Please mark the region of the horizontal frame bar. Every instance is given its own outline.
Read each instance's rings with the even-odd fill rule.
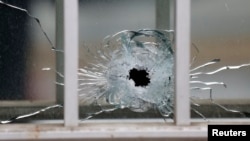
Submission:
[[[183,139],[201,138],[206,139],[207,137],[207,124],[202,124],[191,126],[185,126],[179,127],[172,124],[164,124],[164,120],[150,120],[142,122],[121,121],[119,119],[117,122],[99,121],[95,121],[91,121],[85,122],[81,126],[73,128],[63,127],[63,124],[48,124],[44,125],[40,124],[40,125],[29,124],[23,125],[24,124],[8,125],[2,125],[0,128],[0,140],[21,140],[34,139],[38,140],[65,139],[136,139],[140,138],[151,139],[160,139],[164,138],[165,139],[169,138],[170,139],[174,138]]]
[[[45,121],[47,120],[36,121],[30,124],[6,124],[0,126],[0,140],[6,141],[9,140],[51,140],[56,139],[60,140],[79,139],[84,139],[88,140],[93,139],[128,139],[126,140],[133,139],[181,139],[185,140],[194,139],[201,139],[205,141],[207,140],[207,124],[226,124],[233,125],[231,124],[244,125],[250,125],[249,119],[231,119],[207,119],[210,121],[208,122],[203,119],[192,119],[192,124],[187,126],[177,126],[167,120],[165,121],[161,119],[133,120],[94,120],[82,121],[79,127],[63,127],[63,120],[53,120]]]

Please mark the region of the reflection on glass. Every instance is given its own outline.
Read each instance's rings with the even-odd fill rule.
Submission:
[[[250,50],[249,46],[250,44],[250,18],[249,11],[250,1],[246,0],[240,0],[236,1],[232,0],[209,0],[211,1],[201,0],[197,1],[193,0],[191,10],[191,32],[192,42],[197,47],[192,49],[192,55],[196,59],[192,62],[190,75],[191,79],[191,97],[193,112],[192,117],[201,117],[205,118],[216,117],[249,117],[249,106],[250,96],[249,92],[250,74],[250,56],[249,58]]]

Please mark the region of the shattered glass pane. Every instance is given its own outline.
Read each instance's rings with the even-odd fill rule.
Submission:
[[[212,0],[208,1],[204,0],[192,0],[191,15],[192,24],[191,29],[192,43],[195,48],[192,48],[192,56],[195,58],[191,64],[190,79],[191,91],[192,113],[192,118],[224,118],[229,117],[233,118],[238,117],[244,118],[249,117],[250,96],[249,91],[250,75],[250,47],[249,49],[250,41],[250,12],[249,8],[250,4],[250,0],[240,0],[236,1],[232,0]]]
[[[79,88],[80,94],[80,103],[84,105],[91,105],[100,107],[100,111],[86,114],[85,119],[91,118],[94,115],[104,112],[127,108],[135,112],[145,112],[151,109],[155,109],[164,117],[169,117],[173,111],[173,60],[174,62],[173,53],[172,42],[169,37],[172,32],[168,31],[164,31],[143,29],[138,31],[123,31],[106,38],[106,42],[103,47],[96,48],[96,53],[95,55],[89,50],[85,55],[93,58],[92,61],[87,62],[87,65],[79,69],[80,84]]]
[[[44,1],[34,0],[30,1],[6,0],[1,0],[0,3],[0,75],[0,119],[1,123],[7,123],[19,119],[27,118],[27,120],[34,119],[52,119],[56,117],[58,118],[58,109],[59,105],[55,105],[55,72],[51,71],[43,71],[49,69],[55,70],[55,52],[52,51],[54,42],[54,32],[55,16],[53,10],[54,1],[48,0]],[[43,112],[47,110],[47,114]]]
[[[174,56],[173,45],[173,31],[167,31],[166,29],[156,30],[156,1],[154,0],[146,0],[142,2],[138,0],[130,0],[126,1],[120,0],[113,0],[109,1],[99,0],[94,1],[86,0],[80,0],[80,47],[79,84],[80,112],[80,118],[84,120],[91,118],[157,118],[165,117],[166,118],[172,116],[173,108],[173,86],[174,82],[173,73]]]

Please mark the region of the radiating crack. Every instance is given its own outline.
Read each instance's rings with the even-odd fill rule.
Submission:
[[[22,12],[26,13],[29,17],[35,20],[39,26],[42,32],[50,44],[52,49],[54,50],[55,48],[52,42],[43,28],[40,21],[37,17],[31,15],[28,11],[28,10],[15,6],[4,2],[0,0],[0,5],[3,5],[8,7],[19,11]]]
[[[143,30],[133,31],[125,30],[109,36],[104,39],[103,47],[97,48],[97,55],[91,57],[87,66],[79,69],[79,74],[80,78],[79,83],[80,103],[86,105],[90,104],[91,105],[99,106],[101,110],[93,113],[92,114],[86,113],[86,117],[82,117],[88,120],[88,118],[103,112],[109,111],[109,108],[103,109],[106,105],[111,105],[112,110],[127,108],[135,112],[145,112],[151,109],[157,109],[163,117],[168,117],[174,112],[172,111],[173,105],[173,86],[174,82],[173,69],[174,54],[172,42],[170,37],[174,33],[171,31],[165,31],[146,29],[141,29]],[[93,60],[96,63],[92,63]]]
[[[52,109],[57,108],[61,108],[64,106],[60,105],[51,105],[53,106],[49,106],[39,110],[31,113],[25,114],[18,116],[12,118],[7,120],[1,121],[0,120],[0,124],[5,124],[13,122],[17,120],[22,119],[29,117],[30,117],[43,113],[41,112],[45,112]]]

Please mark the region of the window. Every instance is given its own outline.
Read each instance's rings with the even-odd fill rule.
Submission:
[[[54,95],[54,100],[43,103],[33,112],[23,111],[36,106],[37,101],[33,104],[27,105],[22,110],[18,109],[17,117],[11,120],[18,121],[26,116],[30,118],[30,122],[18,124],[5,124],[0,126],[0,139],[6,140],[35,139],[45,140],[60,139],[107,139],[111,138],[120,139],[134,139],[138,138],[149,139],[157,139],[161,140],[166,138],[183,140],[190,139],[205,140],[207,135],[207,122],[204,118],[209,119],[209,123],[216,123],[220,122],[231,123],[249,123],[249,119],[232,119],[228,120],[219,118],[215,120],[209,118],[217,116],[212,116],[205,112],[207,108],[211,110],[213,105],[223,109],[223,103],[209,105],[205,101],[200,99],[205,98],[211,104],[209,91],[204,91],[204,96],[202,91],[204,82],[216,82],[216,86],[223,86],[219,80],[209,80],[210,77],[203,80],[198,80],[194,74],[190,79],[190,62],[193,56],[198,56],[192,67],[198,66],[206,62],[206,55],[214,61],[208,64],[217,64],[218,58],[212,54],[207,55],[206,53],[206,42],[217,40],[207,37],[210,32],[206,30],[207,24],[215,20],[212,20],[207,23],[200,24],[204,20],[198,20],[202,17],[202,12],[196,12],[200,7],[204,11],[203,4],[213,4],[213,2],[182,0],[151,0],[143,1],[101,0],[56,0],[55,6],[56,8],[56,33],[55,31],[56,38],[53,40],[47,36],[53,36],[47,28],[39,27],[39,22],[33,17],[26,13],[27,18],[35,23],[27,25],[37,25],[40,36],[47,44],[46,50],[50,53],[54,53],[50,56],[56,60],[54,64],[50,61],[40,70],[43,74],[52,73],[47,77],[56,79],[49,81],[56,91],[57,95]],[[81,84],[81,71],[86,71],[86,64],[93,60],[86,61],[86,52],[90,51],[90,57],[95,57],[99,54],[95,49],[97,44],[102,46],[103,37],[107,35],[113,35],[127,27],[134,35],[130,36],[125,36],[130,39],[137,38],[139,39],[132,42],[141,48],[144,39],[136,35],[147,35],[146,37],[163,33],[153,30],[137,30],[145,27],[150,28],[163,29],[168,28],[175,30],[173,35],[172,30],[168,30],[167,33],[171,33],[174,49],[174,61],[173,65],[174,71],[173,83],[174,93],[172,101],[174,109],[171,109],[174,115],[173,120],[167,117],[165,121],[157,116],[142,120],[142,116],[149,116],[150,112],[143,114],[138,118],[135,113],[131,114],[132,119],[128,116],[122,119],[123,110],[107,115],[98,113],[105,111],[106,105],[97,108],[101,109],[93,109],[101,103],[90,102],[90,106],[81,103],[79,95],[79,84]],[[127,71],[126,79],[134,85],[144,86],[148,84],[137,84],[130,73],[140,71],[147,74],[145,70],[134,67]],[[9,5],[10,2],[0,1],[0,8],[7,7],[14,10],[25,11],[25,10]],[[221,45],[228,45],[224,42],[231,42],[230,38],[226,38],[216,41],[212,47]],[[242,38],[236,38],[242,41],[237,44],[247,44],[247,37],[242,34],[235,28],[234,33],[240,34]],[[231,9],[230,5],[232,1],[223,2],[219,1],[224,5],[226,15]],[[82,120],[87,112],[91,117],[94,116],[93,120]],[[241,21],[243,27],[238,29],[242,30],[248,26],[246,21]],[[149,39],[156,44],[162,38],[158,39],[154,37]],[[213,88],[212,97],[216,96],[217,88]],[[120,17],[124,17],[122,20],[115,21],[115,16]],[[9,109],[4,109],[9,113],[13,108],[10,104]],[[1,30],[6,31],[0,33],[10,34],[0,26]],[[193,90],[189,91],[193,87],[198,90],[195,94]],[[125,105],[129,103],[132,99],[126,99]],[[190,107],[190,97],[189,92],[191,96],[192,107]],[[43,120],[36,121],[36,116]],[[6,101],[2,101],[0,105],[4,105]],[[13,102],[16,106],[20,106],[17,102]],[[119,104],[119,108],[122,109],[123,104]],[[43,2],[38,2],[39,8]],[[224,29],[234,27],[234,24]],[[239,105],[231,104],[234,108]],[[125,31],[125,35],[132,35]],[[201,106],[195,106],[196,103],[201,104]],[[117,11],[114,14],[112,7]],[[44,28],[49,31],[44,33]],[[112,111],[108,106],[107,111]],[[54,43],[55,39],[55,47],[51,47]],[[118,58],[123,55],[119,53]],[[221,63],[222,67],[227,65]],[[103,116],[98,119],[99,114]],[[147,17],[143,17],[146,12]],[[224,33],[219,36],[224,37]],[[32,39],[37,36],[32,35]],[[19,102],[23,105],[23,100]],[[222,30],[223,33],[228,30]],[[243,34],[248,36],[247,32]],[[227,104],[231,102],[226,100]],[[63,120],[60,120],[63,114]],[[84,95],[88,91],[84,91]],[[1,107],[1,111],[5,108]],[[143,110],[139,108],[135,110]],[[247,2],[242,0],[242,3]],[[44,118],[41,118],[44,113]]]

